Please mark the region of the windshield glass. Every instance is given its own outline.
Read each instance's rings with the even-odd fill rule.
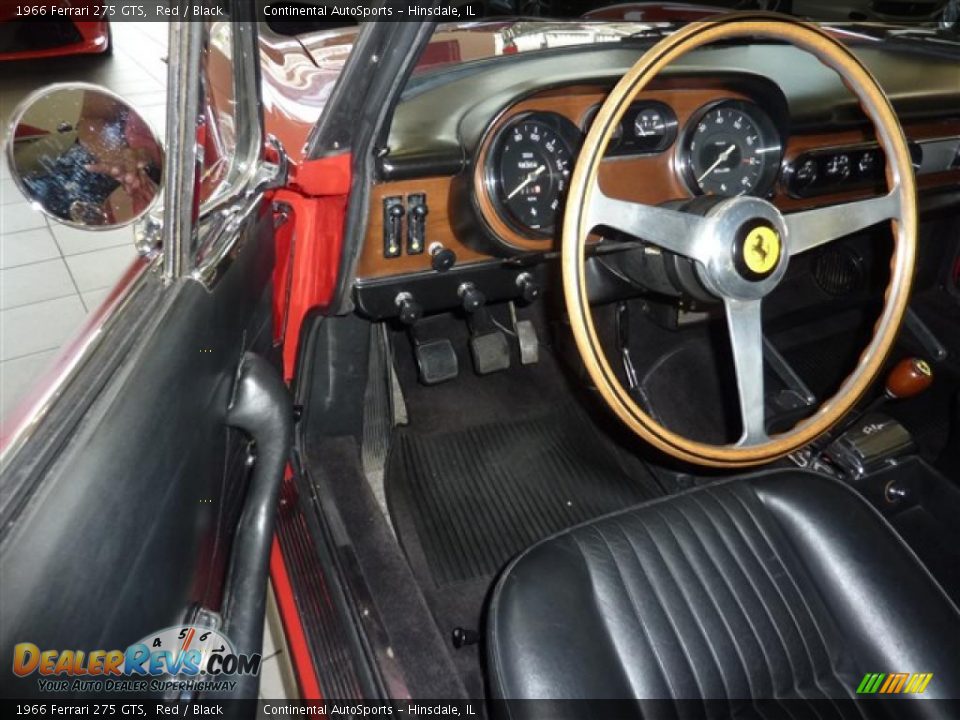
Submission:
[[[503,0],[484,3],[484,8],[471,11],[483,16],[472,22],[462,21],[471,16],[466,8],[480,3],[461,3],[457,22],[441,23],[415,68],[414,76],[446,69],[452,65],[567,46],[622,42],[645,38],[654,40],[684,24],[731,12],[750,10],[773,10],[831,26],[849,43],[905,35],[956,41],[960,0],[943,0],[927,4],[888,2],[876,0],[843,0],[824,2],[817,0],[706,0],[701,3],[663,2],[614,3],[604,2],[566,2],[562,0]],[[516,12],[515,17],[496,17],[495,12],[513,8]]]

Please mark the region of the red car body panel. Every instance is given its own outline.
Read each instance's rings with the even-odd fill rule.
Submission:
[[[277,536],[272,539],[270,558],[270,578],[277,604],[285,639],[289,650],[300,694],[300,699],[304,701],[323,701],[323,695],[317,679],[317,675],[297,606],[293,588]],[[289,477],[284,479],[285,486],[291,482]]]
[[[301,325],[312,308],[323,308],[329,305],[335,292],[343,243],[344,220],[351,183],[351,154],[345,153],[306,162],[292,168],[293,174],[289,187],[277,190],[272,199],[274,203],[282,203],[288,207],[289,218],[275,232],[276,257],[273,312],[276,337],[283,345],[283,368],[285,380],[291,381],[294,375]]]
[[[77,42],[55,46],[6,52],[0,49],[0,61],[10,61],[36,59],[74,55],[97,54],[106,53],[110,45],[109,21],[72,21],[68,18],[63,19],[72,23],[81,38]],[[16,22],[16,8],[8,6],[0,9],[0,23]],[[33,21],[44,24],[51,22],[48,20]],[[74,2],[74,6],[82,4]],[[96,3],[88,3],[92,6]]]

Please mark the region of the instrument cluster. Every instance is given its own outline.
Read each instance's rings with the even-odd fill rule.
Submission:
[[[638,100],[627,109],[614,132],[606,150],[606,160],[675,153],[673,166],[691,195],[735,196],[745,194],[764,196],[772,191],[783,157],[783,141],[771,117],[755,103],[730,99],[709,103],[691,114],[682,128],[673,107],[655,100]],[[536,110],[515,115],[497,130],[484,161],[483,180],[495,211],[510,228],[532,239],[554,237],[571,175],[582,140],[601,105],[590,106],[578,125],[558,112]]]

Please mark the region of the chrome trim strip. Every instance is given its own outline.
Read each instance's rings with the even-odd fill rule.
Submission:
[[[259,206],[266,190],[287,184],[288,159],[279,141],[272,137],[264,138],[259,71],[259,48],[256,25],[251,23],[236,23],[231,25],[231,56],[233,60],[237,139],[236,148],[226,177],[201,210],[199,237],[194,256],[189,259],[191,268],[188,277],[211,289],[229,266],[244,235],[241,231],[243,224]],[[265,144],[270,144],[279,158],[279,164],[266,163],[263,159]]]
[[[190,264],[197,219],[194,200],[197,191],[198,161],[196,124],[199,108],[199,63],[205,28],[205,24],[200,22],[176,21],[170,24],[169,32],[168,99],[166,119],[166,132],[168,165],[165,175],[163,225],[165,230],[164,265],[164,277],[169,282],[179,278]]]

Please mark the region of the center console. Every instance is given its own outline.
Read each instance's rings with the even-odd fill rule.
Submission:
[[[953,482],[916,454],[915,444],[908,430],[896,420],[880,412],[866,412],[824,448],[809,448],[792,456],[793,461],[807,468],[836,478],[850,485],[880,511],[928,568],[954,602],[960,603],[960,490],[955,478]]]

